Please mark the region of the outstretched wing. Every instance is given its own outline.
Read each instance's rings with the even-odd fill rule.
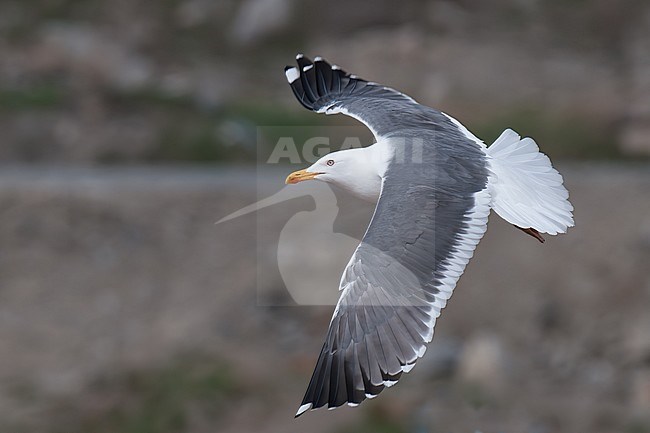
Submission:
[[[422,234],[414,243],[402,243],[404,255],[396,259],[365,242],[360,245],[346,268],[342,285],[343,292],[337,306],[308,388],[296,416],[308,410],[326,406],[333,408],[346,404],[356,406],[367,398],[373,398],[385,388],[394,385],[404,372],[409,372],[424,353],[433,336],[435,322],[450,296],[485,229],[489,212],[489,199],[487,195],[477,194],[464,200],[451,196],[435,199],[427,198],[431,203],[448,201],[445,213],[459,216],[459,225],[440,234],[446,239],[436,241],[435,221],[429,221],[430,229],[423,229]]]
[[[410,97],[391,88],[349,74],[337,66],[333,66],[318,56],[313,62],[301,54],[296,57],[298,66],[285,66],[285,74],[297,99],[307,109],[321,113],[332,114],[343,113],[364,123],[378,139],[396,133],[394,126],[422,128],[432,121],[427,114],[430,109],[419,104]],[[405,110],[409,115],[405,116]]]
[[[377,395],[386,387],[393,385],[424,353],[433,336],[435,322],[485,231],[490,207],[486,156],[480,144],[470,139],[452,119],[437,111],[419,104],[399,92],[349,75],[318,58],[313,63],[299,55],[297,68],[288,67],[285,72],[295,94],[304,106],[315,111],[328,113],[343,112],[360,120],[395,148],[382,182],[382,191],[371,222],[363,239],[346,267],[340,285],[341,295],[332,318],[316,367],[297,415],[324,406],[334,408],[346,403],[353,406]]]

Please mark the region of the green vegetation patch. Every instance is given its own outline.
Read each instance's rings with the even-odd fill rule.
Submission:
[[[411,430],[406,427],[392,417],[384,410],[379,409],[370,411],[366,417],[361,421],[352,425],[346,427],[339,431],[341,433],[405,433]]]
[[[62,90],[56,86],[43,84],[21,89],[0,89],[0,110],[7,111],[25,110],[47,108],[53,107],[59,105],[63,102],[64,96]]]
[[[69,418],[57,424],[63,429],[54,431],[93,433],[171,433],[185,430],[190,427],[192,416],[217,421],[221,416],[228,401],[241,395],[242,391],[227,365],[221,362],[206,360],[192,360],[186,359],[161,368],[143,371],[133,371],[118,378],[105,379],[96,383],[91,391],[89,399],[105,402],[101,410],[76,410],[70,407],[65,412]],[[75,421],[78,416],[84,418]]]
[[[489,145],[499,136],[504,129],[509,127],[524,137],[528,136],[534,138],[541,150],[552,158],[579,159],[618,159],[622,158],[618,145],[616,134],[617,130],[612,123],[602,122],[567,113],[551,113],[537,109],[523,107],[510,110],[497,114],[484,122],[473,124],[471,130]]]

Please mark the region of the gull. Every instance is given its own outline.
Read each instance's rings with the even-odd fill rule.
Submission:
[[[488,147],[459,122],[447,114],[417,103],[414,99],[391,88],[349,74],[318,56],[312,61],[299,53],[296,66],[286,66],[285,75],[295,96],[304,107],[318,113],[347,115],[361,122],[372,131],[376,142],[367,147],[342,150],[325,155],[308,168],[291,173],[285,181],[288,185],[314,179],[335,185],[362,199],[376,204],[369,226],[343,272],[339,287],[340,295],[309,385],[296,415],[325,406],[333,409],[345,404],[353,407],[376,396],[412,369],[433,338],[434,326],[487,227],[488,215],[492,209],[503,219],[543,243],[542,233],[556,236],[574,225],[572,206],[561,176],[531,137],[523,138],[508,128]]]

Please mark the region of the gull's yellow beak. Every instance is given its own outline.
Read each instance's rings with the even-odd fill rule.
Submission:
[[[324,173],[316,172],[309,172],[305,169],[297,171],[290,174],[285,180],[285,184],[295,184],[303,181],[310,180],[314,179],[317,175]]]

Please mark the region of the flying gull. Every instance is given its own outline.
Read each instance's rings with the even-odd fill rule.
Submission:
[[[339,288],[341,293],[311,379],[296,417],[311,409],[327,406],[332,409],[345,404],[356,406],[396,383],[402,374],[411,370],[432,339],[435,322],[445,305],[486,229],[488,217],[491,209],[508,222],[542,242],[542,233],[553,235],[565,232],[574,225],[571,205],[561,176],[531,138],[522,138],[511,129],[506,129],[489,148],[450,115],[419,104],[410,97],[388,87],[353,76],[317,56],[313,62],[303,55],[297,55],[297,67],[286,66],[285,75],[296,97],[303,106],[318,113],[332,114],[343,113],[360,121],[372,131],[376,142],[368,147],[344,150],[327,154],[309,167],[290,174],[286,180],[287,185],[314,179],[334,184],[367,201],[376,202],[375,210],[366,232],[344,271]]]

